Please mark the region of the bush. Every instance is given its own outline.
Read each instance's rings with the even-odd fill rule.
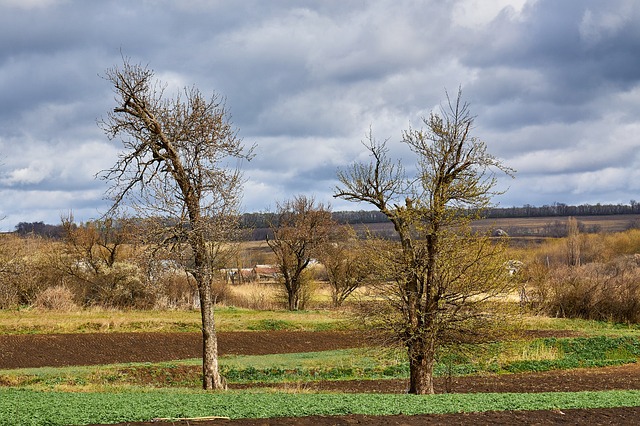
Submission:
[[[218,280],[213,282],[211,286],[212,290],[212,296],[215,304],[225,304],[229,300],[231,293],[230,284],[227,282],[222,280]]]
[[[49,287],[37,295],[34,304],[33,302],[33,307],[37,309],[61,311],[68,311],[77,310],[78,307],[74,300],[74,294],[70,289],[62,285],[57,285],[59,286]]]
[[[546,279],[539,282],[537,288],[538,303],[545,312],[551,315],[559,317],[610,321],[626,323],[640,323],[640,268],[633,257],[620,257],[616,261],[603,264],[590,264],[580,267],[564,267],[554,269],[548,272]]]
[[[195,287],[195,283],[191,281],[185,272],[169,271],[163,273],[153,281],[153,287],[155,291],[154,309],[195,309],[197,306],[197,292]]]
[[[9,282],[2,280],[0,283],[0,309],[11,309],[17,307],[19,304],[19,300],[18,293],[16,287]]]
[[[10,235],[4,235],[0,240],[0,308],[14,308],[21,305],[31,305],[35,300],[38,294],[46,288],[60,285],[62,277],[51,262],[51,255],[56,249],[56,244],[38,237],[20,238]]]

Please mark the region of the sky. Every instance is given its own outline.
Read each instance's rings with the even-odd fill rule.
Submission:
[[[71,211],[78,222],[100,217],[110,206],[105,194],[109,184],[95,175],[114,165],[122,145],[108,139],[96,123],[116,106],[111,86],[103,77],[105,69],[122,64],[123,55],[154,70],[158,78],[174,89],[196,86],[204,95],[224,95],[233,122],[247,146],[256,145],[254,160],[242,165],[245,177],[243,211],[274,211],[277,202],[299,195],[311,196],[337,210],[373,210],[372,206],[333,199],[337,170],[368,157],[361,142],[370,130],[378,140],[388,139],[390,155],[410,169],[416,160],[401,141],[403,130],[422,127],[421,119],[439,108],[448,93],[456,94],[459,87],[476,118],[473,135],[486,142],[488,151],[517,172],[515,179],[500,177],[499,188],[507,191],[493,200],[503,207],[524,205],[622,203],[640,199],[640,2],[633,0],[225,0],[121,0],[0,0],[0,217],[0,230],[12,231],[17,223],[39,221],[56,224]]]

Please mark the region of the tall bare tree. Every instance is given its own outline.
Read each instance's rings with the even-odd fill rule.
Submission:
[[[407,349],[410,365],[410,393],[433,393],[433,372],[437,348],[476,329],[489,317],[487,300],[504,293],[509,284],[499,246],[491,243],[488,238],[470,233],[470,212],[476,212],[488,206],[496,183],[495,171],[512,172],[487,152],[485,144],[471,135],[474,119],[458,91],[458,98],[447,102],[440,112],[423,119],[424,129],[409,129],[403,133],[403,139],[416,157],[416,176],[407,176],[401,164],[390,161],[386,142],[377,142],[371,134],[365,145],[372,158],[371,163],[358,163],[338,173],[340,184],[335,190],[335,196],[351,201],[371,203],[392,222],[399,240],[398,244],[383,244],[373,254],[382,265],[380,272],[387,285],[388,309],[380,311],[380,325],[392,331]]]
[[[159,218],[160,242],[173,245],[188,256],[187,266],[197,285],[200,301],[203,341],[203,387],[208,390],[226,387],[218,369],[217,344],[211,286],[218,270],[226,260],[226,244],[236,228],[242,181],[238,163],[251,157],[253,149],[246,149],[232,124],[223,99],[217,93],[207,99],[195,88],[185,88],[183,92],[172,97],[165,97],[165,86],[155,79],[154,72],[146,67],[132,64],[126,58],[122,67],[114,67],[106,71],[105,79],[114,86],[116,106],[100,124],[109,138],[121,140],[124,148],[116,164],[101,175],[112,184],[109,194],[113,198],[115,208],[125,201],[136,208],[140,216]]]
[[[335,224],[332,220],[330,210],[321,203],[316,203],[314,199],[301,195],[278,205],[275,222],[270,225],[273,237],[267,239],[267,243],[275,255],[282,275],[282,282],[287,294],[287,305],[289,310],[296,310],[301,309],[304,301],[303,297],[308,283],[304,273],[320,246],[328,241]]]

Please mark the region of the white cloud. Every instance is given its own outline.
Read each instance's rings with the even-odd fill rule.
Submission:
[[[16,169],[11,171],[6,179],[3,179],[6,185],[11,186],[30,184],[37,184],[42,182],[51,176],[52,169],[51,165],[42,161],[37,160],[35,161],[31,161],[27,167]]]

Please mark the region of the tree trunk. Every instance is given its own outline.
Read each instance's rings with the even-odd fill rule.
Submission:
[[[299,310],[299,291],[297,291],[293,288],[290,288],[287,293],[288,293],[288,310],[291,311],[295,311]]]
[[[226,389],[226,385],[222,377],[219,373],[218,358],[217,337],[215,327],[214,311],[213,307],[211,289],[208,283],[199,283],[198,284],[200,299],[200,306],[202,322],[203,346],[203,387],[205,390],[222,389]]]
[[[408,348],[410,369],[410,384],[408,393],[413,394],[434,394],[434,390],[433,371],[435,363],[435,353],[433,349],[433,345],[418,339],[419,341],[410,343]]]

